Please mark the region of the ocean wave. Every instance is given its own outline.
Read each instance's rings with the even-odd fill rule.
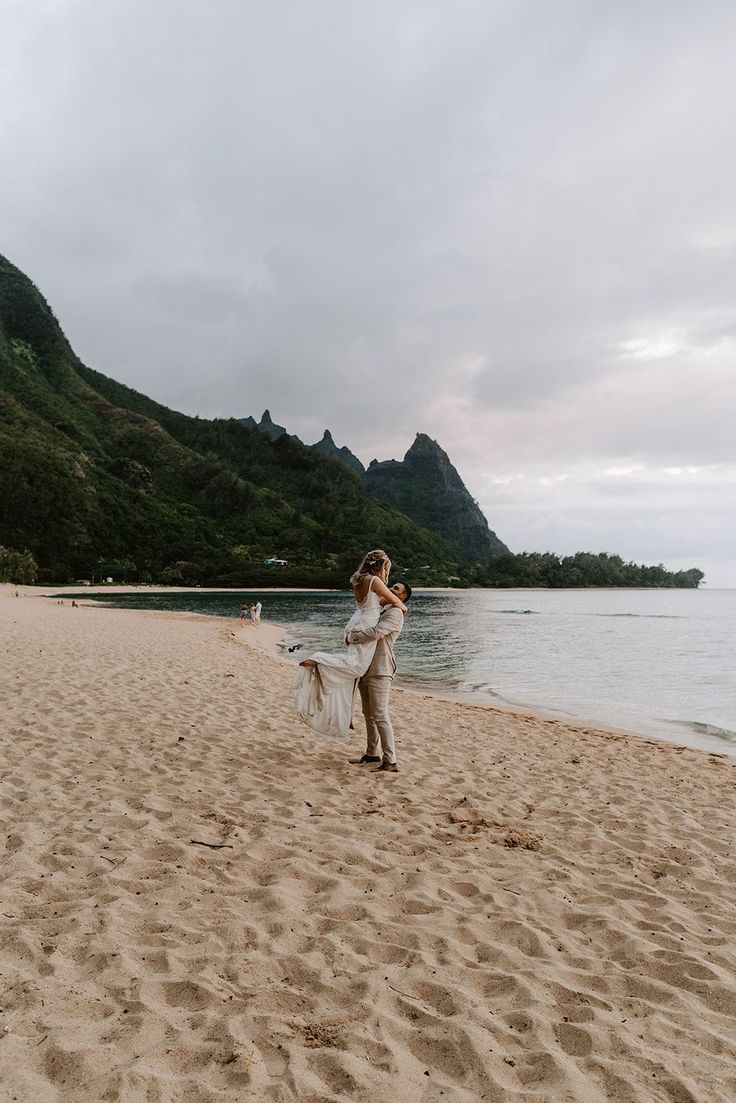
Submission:
[[[458,691],[465,693],[480,693],[508,703],[513,703],[507,698],[506,698],[496,691],[487,683],[478,683],[460,682],[457,687]]]
[[[504,609],[495,611],[502,614],[519,615],[526,615],[537,614],[538,611],[530,609]]]
[[[507,696],[493,689],[490,683],[482,682],[477,682],[458,681],[456,685],[456,692],[462,695],[471,695],[475,696],[479,695],[491,698],[506,706],[518,709],[526,707],[523,701]]]
[[[686,721],[687,726],[700,733],[715,736],[732,742],[736,742],[736,731],[731,730],[723,727],[705,722],[691,721]]]
[[[616,618],[656,619],[687,619],[689,617],[681,615],[659,614],[616,613],[596,613],[592,615],[599,617]]]

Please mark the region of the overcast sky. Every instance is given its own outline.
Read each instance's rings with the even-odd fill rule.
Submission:
[[[441,0],[330,0],[0,0],[0,250],[37,282],[83,361],[179,410],[209,416],[271,415],[310,444],[328,427],[363,459],[401,457],[419,429],[441,442],[498,533],[515,550],[605,550],[674,567],[701,565],[711,586],[736,584],[736,143],[734,134],[736,5],[721,0]]]

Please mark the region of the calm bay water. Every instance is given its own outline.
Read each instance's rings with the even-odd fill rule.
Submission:
[[[736,754],[736,665],[733,658],[736,635],[736,590],[451,590],[416,592],[398,649],[401,683],[513,708],[532,708],[573,720],[595,722],[716,751]],[[294,660],[315,648],[336,649],[340,644],[340,630],[354,607],[349,593],[273,592],[223,592],[152,593],[139,591],[131,594],[94,594],[95,600],[127,607],[189,611],[237,618],[240,601],[263,601],[263,620],[283,624],[301,647]]]

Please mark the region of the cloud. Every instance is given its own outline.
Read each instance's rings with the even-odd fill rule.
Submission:
[[[2,250],[40,284],[83,360],[174,407],[206,416],[271,412],[306,440],[316,440],[326,425],[365,459],[402,454],[419,428],[440,440],[489,512],[496,507],[486,477],[526,486],[573,471],[561,484],[568,494],[604,467],[714,467],[730,463],[736,401],[732,370],[736,328],[736,221],[731,113],[736,77],[731,56],[736,10],[728,5],[586,3],[582,0],[389,4],[245,2],[47,0],[34,6],[6,3],[0,54],[0,208],[6,214]],[[601,512],[586,491],[572,516],[530,498],[526,545],[603,535]],[[616,521],[621,541],[643,541],[646,489],[628,480],[632,508]],[[674,554],[691,529],[685,501],[660,530],[660,556]],[[725,546],[716,499],[728,490],[713,484],[708,548]],[[501,536],[518,545],[503,529],[504,516],[490,515]]]

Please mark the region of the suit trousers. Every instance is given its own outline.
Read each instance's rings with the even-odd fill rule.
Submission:
[[[358,684],[367,733],[367,754],[373,757],[381,755],[390,763],[396,763],[395,737],[389,714],[389,699],[393,678],[389,675],[365,675],[359,680]]]

